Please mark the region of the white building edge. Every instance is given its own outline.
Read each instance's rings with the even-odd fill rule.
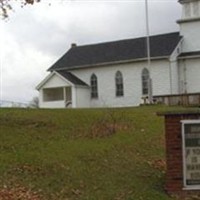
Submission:
[[[120,107],[137,106],[141,104],[148,95],[149,91],[148,85],[149,71],[147,68],[146,43],[146,37],[97,44],[80,46],[73,44],[69,51],[60,58],[53,66],[49,68],[50,73],[37,87],[39,94],[39,103],[41,108],[65,108],[70,107],[74,108],[95,107]],[[160,101],[169,104],[172,100],[174,105],[180,103],[182,97],[186,96],[188,100],[195,104],[200,104],[200,0],[180,0],[182,7],[182,18],[176,22],[180,25],[180,32],[163,34],[150,37],[151,57],[151,67],[152,93],[155,101]]]

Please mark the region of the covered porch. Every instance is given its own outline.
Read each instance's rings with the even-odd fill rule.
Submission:
[[[43,104],[46,104],[47,107],[51,106],[56,107],[67,108],[71,108],[72,106],[72,87],[70,86],[66,87],[62,87],[50,88],[44,88],[42,93],[43,95]]]
[[[85,107],[89,107],[90,93],[90,87],[76,76],[69,72],[63,71],[58,71],[60,72],[53,71],[55,72],[51,72],[37,87],[38,92],[39,90],[39,107],[42,108],[70,108]]]

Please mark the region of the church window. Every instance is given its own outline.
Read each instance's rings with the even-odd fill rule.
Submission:
[[[142,70],[142,94],[144,95],[148,95],[149,91],[149,83],[148,85],[149,81],[149,70],[145,68]]]
[[[94,74],[93,73],[90,80],[91,88],[91,98],[98,98],[98,83],[97,76]]]
[[[123,84],[123,77],[121,72],[119,71],[117,71],[115,77],[116,92],[116,96],[119,97],[124,95]]]

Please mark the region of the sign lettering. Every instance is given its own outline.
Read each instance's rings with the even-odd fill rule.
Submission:
[[[184,162],[185,176],[185,182],[186,186],[195,186],[200,185],[200,122],[198,123],[194,123],[190,122],[192,123],[184,123],[183,126],[184,132],[183,137],[185,146],[184,149],[183,148],[185,159],[184,157],[185,164]]]

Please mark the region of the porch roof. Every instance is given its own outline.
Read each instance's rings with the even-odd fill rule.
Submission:
[[[77,77],[71,73],[66,71],[57,71],[57,73],[58,73],[66,79],[75,85],[88,86],[87,84]]]
[[[64,81],[70,85],[75,85],[79,86],[90,87],[87,84],[71,73],[70,72],[62,71],[56,72],[58,71],[54,71],[52,72],[44,79],[39,83],[36,87],[37,90],[41,90],[39,89],[43,87],[43,85],[44,85],[55,75],[59,77]]]

